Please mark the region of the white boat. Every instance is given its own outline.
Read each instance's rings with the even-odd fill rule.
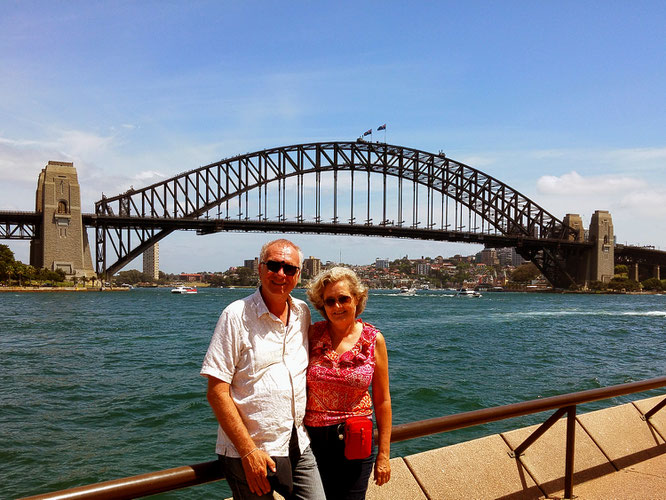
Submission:
[[[473,290],[469,290],[465,288],[460,288],[462,289],[458,290],[455,296],[459,296],[468,297],[479,298],[483,296],[478,292]]]
[[[401,287],[399,293],[399,295],[406,296],[415,296],[416,294],[416,290],[415,288]]]
[[[181,285],[175,288],[171,289],[171,293],[180,294],[197,294],[197,290],[196,287],[188,287]]]

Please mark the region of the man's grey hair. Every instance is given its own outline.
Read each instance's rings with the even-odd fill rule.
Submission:
[[[280,239],[273,240],[264,244],[261,249],[259,259],[260,262],[264,262],[264,259],[267,252],[268,248],[274,245],[289,246],[297,250],[299,258],[299,267],[303,268],[302,267],[304,257],[303,253],[300,248],[295,244],[289,240],[280,238]]]

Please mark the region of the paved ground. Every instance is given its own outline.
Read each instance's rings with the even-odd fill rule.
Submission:
[[[564,491],[565,441],[566,422],[563,418],[553,426],[517,459],[509,454],[535,430],[537,425],[392,460],[392,480],[381,488],[371,484],[368,491],[368,500],[451,499],[562,499]],[[578,416],[576,425],[573,497],[581,499],[666,499],[666,409],[662,409],[647,422],[641,417],[665,397],[660,396]]]

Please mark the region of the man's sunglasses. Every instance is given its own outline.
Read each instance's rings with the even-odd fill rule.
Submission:
[[[284,270],[284,274],[288,276],[293,276],[299,271],[299,267],[281,262],[271,260],[269,261],[262,262],[267,268],[270,272],[277,273],[282,269]]]
[[[337,299],[333,297],[329,297],[325,299],[324,300],[324,304],[329,307],[333,307],[337,302],[341,305],[343,305],[347,304],[351,301],[351,297],[346,295],[340,295]]]

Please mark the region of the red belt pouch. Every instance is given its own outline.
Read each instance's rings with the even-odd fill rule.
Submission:
[[[345,457],[350,460],[361,459],[367,458],[371,455],[372,449],[372,439],[373,427],[371,418],[361,416],[348,418],[345,423],[345,434],[344,438],[345,446]]]

